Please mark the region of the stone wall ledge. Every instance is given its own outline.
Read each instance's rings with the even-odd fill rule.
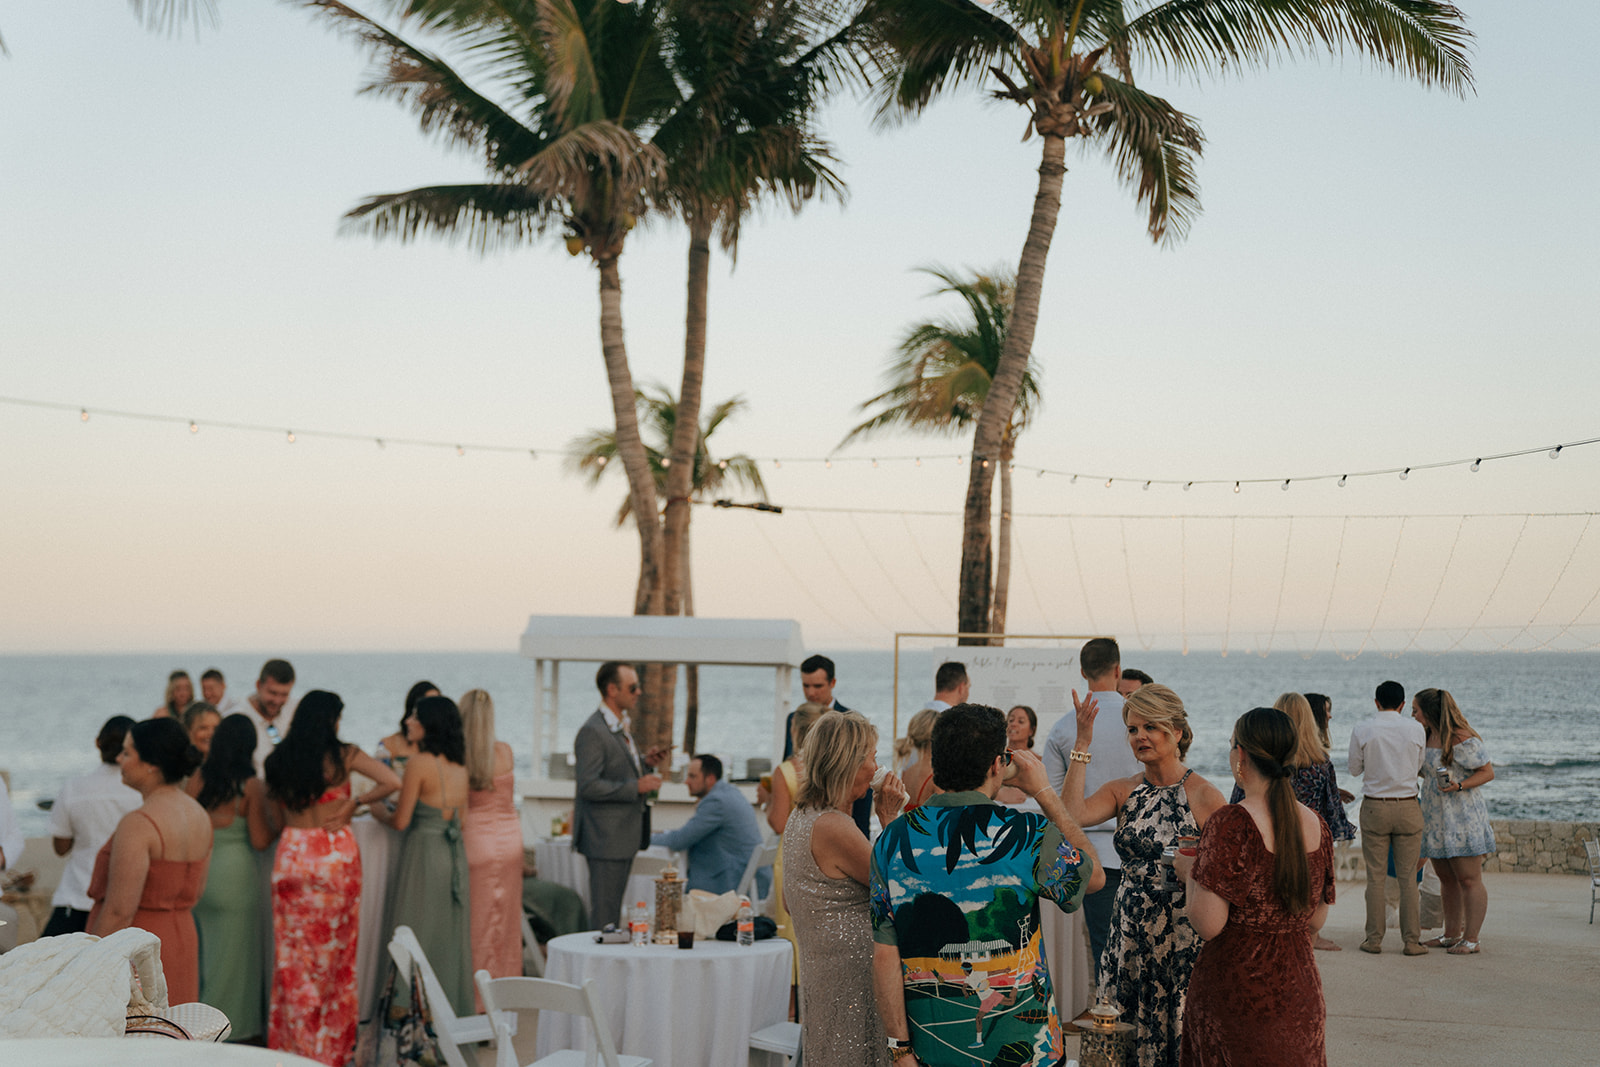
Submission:
[[[1600,822],[1567,822],[1515,819],[1490,819],[1496,842],[1496,851],[1485,859],[1483,871],[1492,872],[1570,874],[1586,874],[1590,871],[1584,840],[1600,840]]]

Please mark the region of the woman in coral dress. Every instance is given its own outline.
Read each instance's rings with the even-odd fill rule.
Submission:
[[[115,832],[96,856],[88,893],[94,903],[87,922],[87,932],[103,937],[128,927],[137,927],[158,935],[169,1005],[198,1001],[198,940],[191,910],[203,891],[211,854],[211,823],[203,808],[183,792],[180,783],[198,767],[200,758],[177,719],[165,718],[136,722],[127,733],[119,763],[123,782],[140,793],[145,803],[122,818]]]
[[[487,970],[493,978],[522,975],[521,928],[523,842],[514,789],[513,756],[510,746],[495,739],[494,707],[488,692],[473,688],[460,699],[470,791],[463,831],[471,888],[470,917],[473,970]]]
[[[1182,1067],[1326,1067],[1324,998],[1319,973],[1313,957],[1312,938],[1324,921],[1334,894],[1331,832],[1320,816],[1295,799],[1292,782],[1297,734],[1288,715],[1276,709],[1256,708],[1238,719],[1229,760],[1245,798],[1214,813],[1202,830],[1195,857],[1179,854],[1174,865],[1185,881],[1190,921],[1204,940],[1190,976],[1181,1037]]]
[[[355,970],[362,870],[359,849],[348,823],[358,806],[381,800],[401,784],[392,770],[337,737],[343,701],[333,693],[311,690],[297,705],[288,734],[264,762],[268,794],[276,804],[283,827],[271,877],[275,964],[269,1008],[268,1048],[285,1050],[336,1067],[342,1067],[355,1049],[358,1019]],[[374,780],[375,786],[359,799],[351,796],[350,775],[353,770]]]

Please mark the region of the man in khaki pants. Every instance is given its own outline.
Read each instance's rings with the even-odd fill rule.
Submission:
[[[1360,811],[1360,827],[1367,881],[1365,938],[1360,950],[1374,954],[1380,953],[1385,931],[1385,882],[1391,846],[1400,893],[1399,913],[1404,955],[1427,955],[1428,949],[1421,943],[1420,902],[1416,873],[1419,868],[1423,820],[1418,797],[1418,775],[1423,762],[1425,733],[1420,723],[1402,714],[1406,693],[1400,683],[1387,680],[1378,686],[1375,695],[1376,715],[1353,728],[1349,751],[1349,773],[1363,781],[1363,799]]]

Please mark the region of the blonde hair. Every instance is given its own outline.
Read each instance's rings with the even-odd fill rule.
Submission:
[[[469,789],[476,791],[493,789],[496,736],[494,705],[490,696],[485,690],[475,688],[463,694],[458,703],[462,722],[465,745],[465,765],[469,775]]]
[[[814,725],[823,714],[831,709],[815,702],[805,702],[798,706],[793,714],[791,729],[793,755],[799,765],[803,766],[803,762],[800,758],[801,750],[808,735]]]
[[[1459,734],[1482,739],[1480,734],[1471,727],[1451,694],[1443,689],[1431,688],[1419,691],[1414,698],[1429,730],[1439,738],[1441,745],[1441,764],[1452,765],[1453,750]]]
[[[829,711],[819,717],[807,736],[802,753],[806,774],[794,803],[799,807],[831,809],[848,802],[850,788],[863,762],[871,757],[877,743],[877,731],[863,715],[854,711]]]
[[[893,753],[895,766],[901,767],[914,750],[925,754],[930,750],[933,727],[938,718],[939,711],[928,708],[924,708],[915,713],[908,722],[906,735],[895,742]]]
[[[1174,737],[1177,743],[1180,760],[1185,759],[1193,739],[1193,734],[1188,722],[1183,702],[1170,687],[1157,683],[1150,683],[1142,686],[1126,698],[1123,710],[1124,723],[1130,713],[1138,715],[1141,719]]]
[[[1276,709],[1285,713],[1295,728],[1297,744],[1288,761],[1291,766],[1301,769],[1322,764],[1330,758],[1323,742],[1308,700],[1299,692],[1289,692],[1280,695],[1272,706]]]

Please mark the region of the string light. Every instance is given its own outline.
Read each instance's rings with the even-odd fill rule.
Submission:
[[[775,458],[773,461],[775,469],[781,469],[782,465],[782,461]]]
[[[829,459],[824,461],[824,465],[826,469],[832,469],[832,463],[831,459]]]
[[[670,468],[671,462],[670,457],[663,456],[661,460],[661,465],[663,469]]]
[[[1402,480],[1407,480],[1411,469],[1409,466],[1400,472],[1399,477]]]
[[[1549,458],[1553,460],[1558,458],[1564,446],[1558,445],[1548,453]]]
[[[532,449],[529,449],[528,452],[530,459],[537,460],[538,456],[536,450]]]
[[[871,465],[874,469],[878,468],[879,464],[877,459],[873,458],[871,461]],[[985,467],[987,464],[985,462]]]
[[[606,466],[608,461],[608,457],[603,455],[597,457],[596,462],[597,466],[602,467]]]
[[[460,445],[456,445],[456,452],[459,457],[465,455],[465,449]]]
[[[1184,483],[1182,487],[1185,492],[1189,491],[1192,488],[1193,482],[1189,481]]]
[[[725,460],[719,460],[718,464],[719,470],[726,470],[728,466],[728,462],[724,459]]]
[[[286,434],[287,443],[292,444],[296,442],[296,434],[290,429]]]
[[[1344,488],[1347,483],[1348,475],[1341,475],[1337,484],[1339,488]]]
[[[197,423],[191,420],[188,427],[191,434],[198,434],[199,427]]]
[[[1145,491],[1149,491],[1151,485],[1151,481],[1148,480],[1143,483],[1142,489]]]
[[[380,450],[385,449],[386,446],[384,440],[381,438],[374,438],[376,445]]]
[[[1474,473],[1478,472],[1482,463],[1482,459],[1480,458],[1475,460],[1470,466],[1470,471]]]
[[[85,423],[89,421],[90,416],[88,411],[85,409],[80,409],[80,420]]]
[[[1239,481],[1234,481],[1233,491],[1235,494],[1239,494],[1241,490]]]
[[[919,468],[922,466],[922,461],[920,457],[915,458],[915,466]],[[1041,476],[1043,472],[1041,469]]]
[[[1290,479],[1285,479],[1280,488],[1284,491],[1288,491],[1290,484]]]
[[[1114,479],[1108,478],[1104,484],[1104,488],[1110,489]]]
[[[989,460],[985,458],[986,459],[981,460],[981,466],[986,470],[989,466]],[[874,461],[874,466],[876,466],[876,461]]]

